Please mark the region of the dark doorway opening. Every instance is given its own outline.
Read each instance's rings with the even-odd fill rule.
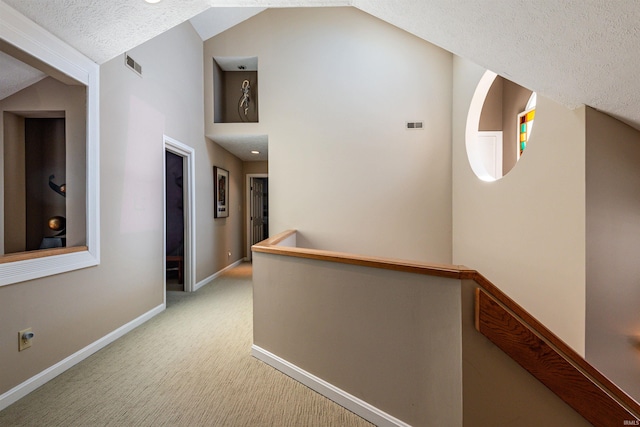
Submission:
[[[269,237],[269,217],[268,178],[264,177],[256,178],[251,178],[251,200],[250,204],[251,214],[251,245],[255,244]]]
[[[167,290],[174,291],[184,291],[184,238],[185,234],[184,219],[184,188],[183,184],[184,158],[168,151],[165,151],[166,159],[166,182],[166,275],[166,284]]]

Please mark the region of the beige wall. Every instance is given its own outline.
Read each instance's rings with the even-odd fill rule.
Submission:
[[[0,209],[0,215],[3,219],[2,226],[3,238],[0,245],[1,254],[25,251],[26,245],[26,189],[25,170],[25,134],[24,117],[4,111],[2,124],[4,127],[2,145],[3,161],[0,165],[4,172],[2,184],[0,190],[4,195],[3,200],[4,209]],[[3,185],[11,181],[11,185]]]
[[[410,425],[421,426],[460,426],[462,422],[462,368],[461,305],[459,281],[400,272],[260,253],[254,253],[254,344],[268,351]]]
[[[101,148],[100,152],[101,260],[100,266],[0,288],[0,361],[0,394],[8,390],[141,315],[163,304],[163,169],[163,134],[196,148],[197,245],[198,280],[202,280],[230,263],[227,259],[222,260],[216,255],[218,235],[230,227],[213,223],[213,164],[228,166],[233,176],[242,176],[242,163],[221,152],[203,139],[202,66],[202,42],[188,22],[128,52],[143,66],[144,77],[140,77],[126,68],[120,56],[102,65],[100,78]],[[21,353],[17,351],[16,332],[32,326],[36,336],[33,347]],[[242,200],[232,191],[232,200]],[[232,179],[232,187],[238,183]]]
[[[474,319],[476,283],[417,274],[261,253],[254,253],[254,344],[261,348],[355,396],[395,417],[415,426],[506,426],[511,425],[536,426],[584,426],[591,425],[549,389],[475,329]]]
[[[480,131],[503,131],[503,96],[504,78],[497,76],[491,86],[485,99],[480,117],[478,129]]]
[[[245,180],[242,161],[211,140],[207,140],[208,164],[202,166],[208,168],[204,171],[197,172],[196,184],[199,188],[196,196],[198,213],[205,216],[198,219],[197,259],[197,280],[203,280],[234,262],[244,258],[244,243],[243,236],[244,212],[243,208],[244,198]],[[214,218],[213,185],[213,166],[220,167],[229,171],[229,216],[225,218]],[[207,180],[204,186],[203,180]],[[203,190],[209,192],[204,194]]]
[[[245,175],[250,174],[268,174],[268,161],[245,161],[243,164],[243,170]]]
[[[270,204],[270,229],[271,233],[291,228],[300,229],[302,244],[318,244],[321,248],[448,263],[451,259],[451,154],[450,150],[451,54],[353,8],[270,9],[205,42],[205,123],[207,136],[242,134],[269,134]],[[256,124],[213,124],[213,56],[258,56],[260,85],[260,122]],[[407,131],[405,121],[424,121],[425,131]]]
[[[640,184],[640,132],[589,107],[586,114],[587,124],[586,225],[587,229],[586,326],[586,356],[588,360],[636,400],[640,400],[639,367],[640,318],[638,314],[640,267],[638,256],[640,249],[640,202],[638,195]]]
[[[467,114],[473,93],[485,70],[456,56],[454,63],[453,153],[453,262],[478,270],[581,354],[584,354],[585,328],[585,109],[569,110],[539,95],[535,128],[526,154],[512,171],[502,179],[492,183],[480,181],[470,168],[465,147],[465,131]]]

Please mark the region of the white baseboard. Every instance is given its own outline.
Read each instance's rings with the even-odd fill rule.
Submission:
[[[0,396],[0,411],[44,384],[119,338],[163,311],[167,307],[162,304],[108,334],[66,358],[6,392]]]
[[[193,290],[194,292],[206,285],[221,275],[228,270],[229,270],[237,266],[243,262],[244,262],[244,259],[241,259],[237,261],[217,272],[210,276],[195,284],[195,286]]]
[[[410,425],[386,413],[358,398],[309,373],[285,360],[256,345],[252,345],[252,356],[262,361],[287,375],[347,409],[374,424],[381,427],[410,427]]]

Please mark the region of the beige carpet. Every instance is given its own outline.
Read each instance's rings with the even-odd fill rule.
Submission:
[[[309,426],[371,426],[366,421],[249,355],[252,342],[252,293],[250,264],[243,264],[192,294],[169,292],[167,310],[4,410],[0,412],[0,426]]]

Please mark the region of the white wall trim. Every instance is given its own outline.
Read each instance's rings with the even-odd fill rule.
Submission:
[[[302,369],[258,346],[252,344],[252,356],[258,359],[280,371],[317,392],[374,424],[381,427],[410,427],[410,425],[384,412],[362,400],[346,392]]]
[[[0,0],[0,38],[10,44],[39,59],[64,76],[69,76],[87,86],[86,175],[86,244],[89,250],[69,254],[52,256],[23,261],[0,264],[0,286],[57,274],[97,265],[100,263],[99,172],[99,66],[88,58],[16,11]]]
[[[241,258],[241,259],[233,263],[217,272],[197,283],[194,288],[193,291],[197,291],[197,290],[211,282],[217,278],[225,272],[237,266],[243,262],[244,262],[244,258]]]
[[[164,150],[169,151],[186,159],[187,166],[185,176],[183,176],[183,185],[186,181],[186,200],[184,200],[185,215],[184,234],[185,232],[184,251],[184,256],[188,264],[184,270],[184,290],[191,293],[197,289],[195,283],[196,259],[196,222],[195,171],[195,149],[165,135],[164,136]],[[166,190],[163,198],[163,211],[164,223],[163,227],[164,241],[164,246],[166,249]],[[163,259],[163,273],[166,282],[166,259]],[[162,169],[166,172],[166,163]],[[163,174],[163,182],[167,178]],[[166,189],[166,181],[163,188]]]
[[[0,396],[0,410],[2,410],[62,373],[69,369],[137,327],[144,323],[163,311],[166,307],[165,304],[161,304],[128,323],[122,326],[64,359],[6,392]]]

